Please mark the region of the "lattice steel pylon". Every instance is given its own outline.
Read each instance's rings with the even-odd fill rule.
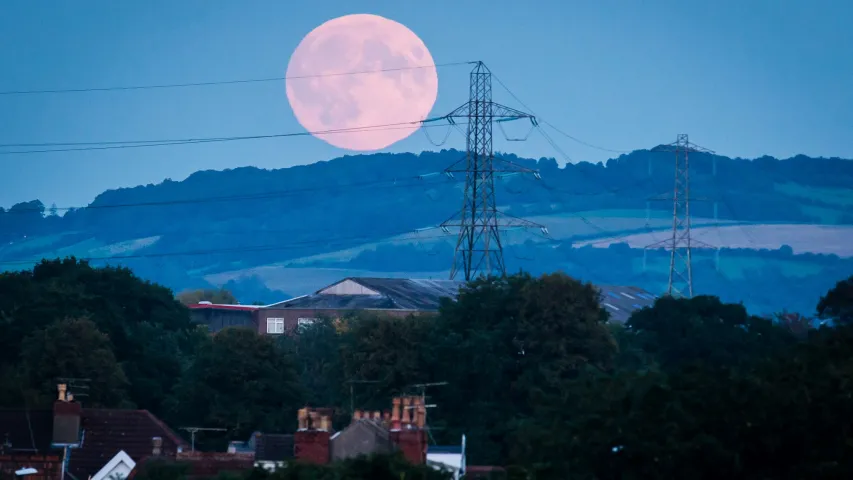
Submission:
[[[675,297],[682,297],[693,298],[692,248],[717,248],[704,242],[694,239],[691,234],[689,156],[690,153],[704,153],[713,154],[714,152],[689,142],[688,134],[679,134],[675,143],[653,147],[652,152],[675,152],[675,179],[672,197],[673,206],[671,235],[665,239],[646,246],[646,249],[659,248],[663,247],[670,250],[670,262],[667,295]],[[665,198],[657,197],[652,200],[661,200]]]
[[[442,118],[454,124],[456,119],[467,119],[466,157],[446,169],[445,173],[452,176],[453,172],[465,172],[466,177],[462,209],[440,225],[446,232],[451,227],[459,227],[459,233],[449,279],[455,279],[461,271],[465,281],[471,281],[481,275],[506,275],[500,231],[506,228],[522,228],[537,227],[547,233],[543,226],[499,212],[496,207],[494,180],[495,174],[525,172],[534,174],[538,179],[538,172],[495,157],[493,149],[493,122],[527,119],[536,126],[535,116],[492,102],[492,84],[491,73],[482,62],[477,62],[470,75],[469,101]],[[505,168],[495,169],[495,162],[500,162]],[[464,168],[458,167],[464,161]]]

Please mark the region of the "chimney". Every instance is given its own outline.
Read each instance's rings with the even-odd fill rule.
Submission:
[[[306,408],[299,411],[299,429],[294,435],[294,455],[297,460],[307,463],[320,464],[327,464],[330,460],[330,450],[331,424],[330,419],[327,415],[320,416],[316,411]]]
[[[331,430],[331,421],[329,417],[324,415],[320,417],[320,426],[319,430],[326,432],[330,432]]]
[[[396,397],[392,399],[391,427],[392,430],[399,430],[401,427],[401,419],[400,415],[401,403],[401,398]]]
[[[402,397],[402,416],[401,420],[402,428],[409,428],[411,423],[411,397]]]
[[[308,430],[308,408],[303,408],[298,410],[298,430]]]
[[[73,395],[67,392],[67,384],[58,384],[58,396],[53,408],[53,429],[52,444],[57,447],[66,446],[77,446],[80,442],[80,429],[82,406],[77,402],[73,402]]]
[[[160,437],[152,437],[152,455],[155,456],[160,456],[162,453],[162,438]]]
[[[426,408],[423,401],[423,398],[419,397],[416,397],[416,404],[415,415],[416,413],[415,422],[416,428],[421,429],[425,429],[426,419]]]
[[[404,428],[391,431],[390,436],[392,440],[410,463],[417,465],[423,465],[426,461],[427,439],[426,431],[423,427],[424,421],[424,413],[425,409],[419,397],[404,397],[402,400],[404,410],[402,422]]]

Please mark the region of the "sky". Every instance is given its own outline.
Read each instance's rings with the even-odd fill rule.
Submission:
[[[551,131],[550,135],[570,158],[565,158],[535,132],[527,142],[506,142],[496,136],[496,149],[531,157],[553,157],[561,161],[604,161],[626,151],[674,141],[678,133],[689,133],[691,141],[727,156],[749,158],[769,155],[785,158],[799,154],[853,159],[853,3],[846,0],[690,0],[539,0],[528,2],[502,0],[352,1],[297,2],[264,0],[148,0],[144,2],[95,1],[80,2],[3,0],[0,10],[0,91],[85,88],[248,79],[283,76],[291,54],[305,34],[328,19],[352,13],[371,13],[401,22],[421,37],[437,63],[481,60],[536,115],[596,149]],[[31,95],[0,95],[0,145],[57,142],[87,142],[256,135],[304,131],[291,112],[283,81],[188,88]],[[331,159],[347,153],[311,136],[253,141],[116,150],[0,155],[0,207],[35,199],[61,207],[84,206],[103,190],[182,179],[199,170],[219,170],[249,165],[271,169]],[[439,93],[431,116],[444,115],[467,100],[469,65],[438,68]],[[383,151],[393,152],[464,148],[464,138],[453,130],[443,147],[438,148],[421,131]],[[494,101],[525,110],[504,89],[494,84]],[[442,141],[445,131],[431,130],[432,141]]]

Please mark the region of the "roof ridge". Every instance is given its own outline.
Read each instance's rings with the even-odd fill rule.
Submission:
[[[158,418],[149,411],[145,409],[139,411],[145,413],[155,424],[163,430],[167,437],[178,446],[187,447],[188,443],[178,435],[164,422]]]

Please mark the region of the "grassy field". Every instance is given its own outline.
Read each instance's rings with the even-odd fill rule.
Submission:
[[[778,192],[783,193],[790,196],[818,201],[827,204],[848,207],[853,206],[853,190],[848,189],[808,187],[793,183],[786,183],[782,184],[775,184],[774,189]]]
[[[822,269],[821,265],[816,265],[807,261],[776,259],[766,259],[755,257],[728,257],[723,253],[719,260],[719,268],[724,276],[733,280],[745,278],[745,273],[750,270],[758,270],[770,267],[775,267],[780,269],[785,277],[792,278],[805,277],[819,273]],[[654,259],[646,262],[646,271],[664,274],[668,272],[669,268],[668,259]],[[632,268],[637,272],[642,271],[643,267],[642,258],[632,260]],[[713,255],[697,255],[694,252],[693,261],[697,263],[703,260],[713,260]]]
[[[695,226],[693,230],[694,234],[693,238],[714,246],[722,246],[730,248],[763,249],[777,249],[784,245],[789,245],[795,253],[807,253],[833,254],[843,257],[853,257],[853,244],[850,239],[853,234],[853,226],[802,225],[798,224],[758,224],[714,227]],[[664,239],[667,233],[660,231],[642,233],[616,238],[605,238],[578,243],[581,245],[588,244],[603,248],[615,243],[627,243],[633,248],[640,248]]]

